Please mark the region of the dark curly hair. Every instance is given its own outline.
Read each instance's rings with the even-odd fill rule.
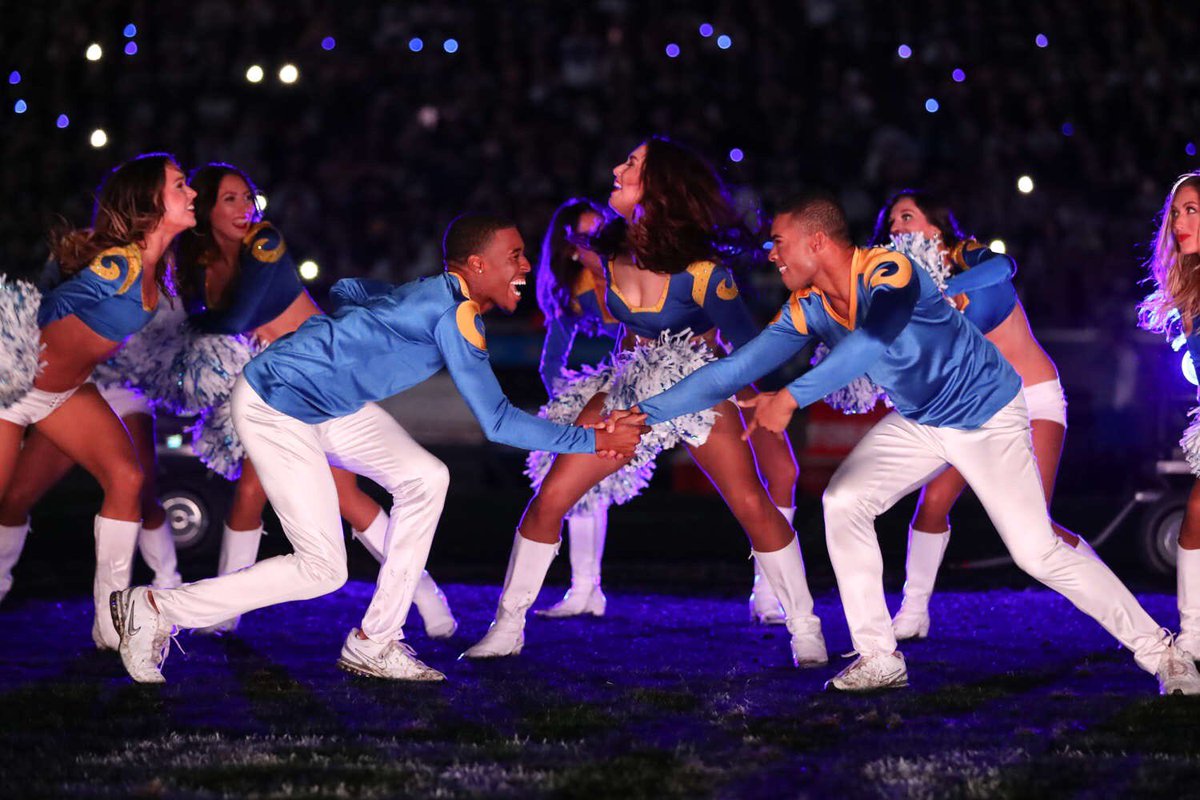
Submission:
[[[656,135],[645,140],[646,152],[641,176],[642,197],[632,223],[619,218],[612,221],[593,238],[591,248],[609,258],[622,251],[632,254],[640,268],[667,274],[681,273],[695,261],[717,260],[730,251],[740,249],[749,238],[740,225],[724,186],[714,167],[696,152],[665,137]]]
[[[187,302],[203,296],[207,260],[216,253],[217,247],[213,234],[211,222],[211,213],[216,203],[221,180],[229,174],[241,178],[256,197],[259,193],[257,186],[244,171],[234,165],[222,162],[211,162],[195,169],[190,173],[188,183],[197,194],[194,202],[197,224],[192,230],[180,236],[177,241],[175,282],[180,296]],[[255,221],[260,221],[257,213]]]

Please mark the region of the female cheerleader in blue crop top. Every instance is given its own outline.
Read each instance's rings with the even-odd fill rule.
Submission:
[[[1156,289],[1139,306],[1139,324],[1145,329],[1166,334],[1173,338],[1182,333],[1187,336],[1187,349],[1194,363],[1200,365],[1200,172],[1191,172],[1177,179],[1166,198],[1147,265]],[[1180,628],[1177,645],[1196,659],[1200,659],[1200,408],[1191,412],[1192,420],[1180,442],[1193,473],[1198,479],[1193,484],[1178,539],[1177,585]]]
[[[615,358],[612,385],[587,402],[578,424],[594,422],[609,408],[628,408],[716,358],[717,330],[735,348],[758,333],[728,271],[718,264],[718,236],[731,228],[734,215],[714,167],[690,150],[664,138],[652,137],[634,150],[614,171],[615,181],[608,205],[621,217],[602,231],[593,247],[608,258],[606,303],[610,313],[625,326],[625,342]],[[751,449],[742,438],[745,429],[736,407],[728,400],[713,408],[660,425],[644,438],[631,464],[641,466],[659,451],[682,440],[744,528],[786,613],[794,662],[806,666],[826,663],[827,657],[819,621],[814,613],[795,532],[761,484]],[[562,520],[587,491],[625,464],[586,455],[558,456],[521,520],[495,621],[485,638],[463,654],[471,658],[519,654],[522,647],[525,613],[540,588],[558,544]]]
[[[197,227],[189,236],[180,238],[177,265],[180,293],[189,312],[192,327],[206,334],[248,335],[264,346],[292,331],[309,317],[323,313],[302,285],[294,261],[279,231],[261,219],[255,202],[258,190],[248,175],[233,165],[213,162],[193,171],[188,182],[196,192]],[[224,529],[217,574],[227,574],[255,564],[262,532],[262,513],[268,499],[251,462],[241,459],[239,475],[235,464],[226,476],[236,480],[234,496]],[[355,475],[343,469],[332,469],[342,515],[350,524],[354,535],[377,560],[382,556],[388,516],[357,484]],[[447,638],[458,628],[445,597],[428,573],[423,573],[413,600],[431,638]],[[209,409],[193,432],[198,437],[225,451],[231,433],[213,421],[223,417],[220,409]],[[234,618],[202,630],[221,634],[235,630],[239,620]],[[230,460],[217,453],[210,462],[218,465]]]
[[[108,593],[128,585],[141,519],[142,472],[130,437],[111,408],[88,381],[95,368],[152,318],[164,295],[163,261],[173,237],[196,224],[192,204],[194,194],[171,155],[149,153],[124,163],[109,174],[100,188],[91,227],[66,233],[55,245],[54,254],[65,280],[41,298],[34,335],[43,347],[40,368],[28,391],[0,411],[0,494],[5,492],[12,478],[26,427],[35,424],[48,441],[95,476],[104,490],[104,500],[95,521],[97,564],[94,591],[97,612],[92,635],[98,647],[115,649],[119,641],[108,613]],[[26,519],[5,519],[0,526],[0,588],[7,588],[11,567],[29,529]]]
[[[879,214],[875,234],[876,243],[885,243],[889,235],[918,234],[937,239],[948,269],[944,291],[964,315],[996,346],[1022,379],[1024,397],[1029,411],[1035,454],[1048,506],[1052,497],[1066,429],[1066,403],[1055,365],[1036,340],[1012,283],[1016,265],[1009,256],[988,249],[962,233],[950,207],[926,191],[903,190],[888,201]],[[910,527],[903,602],[893,622],[897,640],[926,637],[930,626],[928,605],[949,536],[949,512],[967,484],[957,470],[950,468],[924,486]],[[1055,532],[1069,544],[1091,550],[1086,543],[1054,522]]]

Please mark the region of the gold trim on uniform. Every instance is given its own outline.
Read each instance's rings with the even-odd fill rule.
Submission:
[[[911,262],[907,257],[892,251],[884,251],[878,254],[871,253],[868,257],[864,271],[867,278],[866,283],[868,291],[880,286],[889,286],[895,288],[902,288],[910,283],[913,275]],[[893,265],[895,269],[887,269],[888,264]]]
[[[267,222],[261,222],[251,226],[243,240],[250,248],[252,256],[258,261],[265,263],[277,263],[286,252],[286,244],[281,234]],[[267,245],[269,241],[266,237],[259,238],[258,234],[265,230],[274,232],[279,240],[275,248],[267,249]]]
[[[97,255],[88,268],[105,281],[113,281],[120,277],[121,273],[125,271],[125,278],[115,294],[119,295],[125,293],[137,279],[142,271],[142,261],[140,249],[135,245],[108,248]]]
[[[480,317],[480,306],[474,301],[468,300],[458,305],[456,312],[456,323],[461,334],[467,341],[478,349],[487,351],[486,339],[475,324],[475,320]]]
[[[731,278],[727,278],[718,283],[716,290],[716,294],[718,298],[724,301],[729,301],[738,297],[739,292],[737,287]]]
[[[800,304],[800,300],[809,296],[810,291],[806,289],[794,292],[789,300],[789,304],[792,324],[799,333],[803,335],[808,335],[809,331],[807,327],[806,317]]]
[[[710,261],[694,262],[687,267],[686,271],[693,276],[692,298],[696,305],[703,308],[708,286],[713,271],[716,265]]]

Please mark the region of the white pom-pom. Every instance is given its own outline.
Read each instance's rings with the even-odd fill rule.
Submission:
[[[887,403],[886,392],[864,375],[853,380],[845,386],[831,393],[824,398],[824,402],[832,408],[848,415],[868,413],[873,410],[882,398]],[[815,366],[825,359],[831,351],[824,343],[818,343],[810,363]]]
[[[167,402],[175,413],[185,415],[198,414],[221,403],[229,396],[238,377],[248,362],[264,348],[254,338],[242,335],[192,334],[187,345],[172,365],[172,384],[173,394]]]
[[[91,380],[101,387],[119,386],[138,389],[156,405],[164,405],[164,399],[177,393],[172,367],[188,343],[184,314],[171,309],[161,309],[141,330],[132,335],[110,359],[97,365]]]
[[[25,396],[32,388],[36,376],[45,362],[41,360],[43,348],[37,318],[42,294],[30,283],[18,280],[11,280],[0,274],[0,408],[6,408]]]
[[[242,462],[245,457],[245,450],[234,428],[232,416],[232,408],[227,395],[225,400],[206,410],[201,414],[196,422],[187,429],[192,435],[192,449],[202,463],[211,470],[231,481],[237,480],[241,474]]]
[[[891,237],[891,249],[908,257],[911,262],[929,275],[940,290],[944,291],[951,274],[951,267],[944,255],[940,235],[929,238],[920,233],[896,234]]]
[[[612,379],[613,371],[611,364],[603,363],[594,367],[584,367],[578,372],[567,370],[553,384],[554,397],[539,412],[539,416],[558,424],[573,424],[589,401],[599,392],[608,390]],[[567,516],[588,514],[627,502],[637,496],[648,484],[656,466],[651,459],[639,467],[628,464],[607,477],[587,492],[569,512]],[[541,451],[532,451],[527,458],[525,473],[531,480],[531,486],[535,492],[539,489],[557,454]]]
[[[1200,407],[1195,407],[1188,413],[1192,420],[1184,432],[1179,443],[1193,476],[1200,478]]]

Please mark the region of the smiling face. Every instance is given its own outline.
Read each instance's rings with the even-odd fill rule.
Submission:
[[[1170,213],[1170,224],[1172,233],[1181,255],[1195,255],[1200,252],[1200,193],[1195,185],[1190,184],[1179,187],[1172,201]]]
[[[164,168],[164,183],[162,191],[161,200],[164,211],[159,227],[170,236],[191,228],[196,225],[194,202],[197,193],[187,185],[183,172],[172,163],[167,163]]]
[[[227,174],[221,177],[213,206],[209,212],[209,219],[214,238],[220,241],[240,242],[257,217],[257,208],[254,201],[254,193],[243,178],[235,174]]]
[[[615,212],[628,221],[632,221],[635,209],[642,199],[642,177],[647,148],[644,142],[630,153],[626,161],[614,168],[614,187],[609,198],[609,205]]]
[[[496,305],[510,314],[516,309],[531,266],[525,254],[525,247],[522,237],[516,228],[504,228],[494,232],[485,246],[468,260],[468,267],[473,274],[471,282],[473,297],[485,310]]]
[[[793,215],[783,214],[776,217],[772,224],[771,231],[772,246],[768,258],[778,269],[784,284],[789,291],[796,291],[810,287],[818,268],[814,238],[817,234],[806,231]]]
[[[898,199],[893,205],[889,212],[888,221],[890,235],[907,234],[921,234],[930,239],[940,235],[938,228],[933,225],[911,197],[905,196]]]

